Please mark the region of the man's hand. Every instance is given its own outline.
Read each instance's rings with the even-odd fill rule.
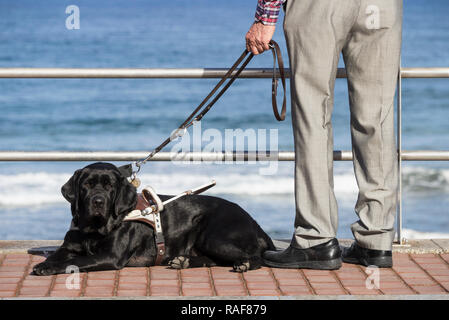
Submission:
[[[245,38],[246,40],[246,46],[248,51],[256,55],[262,53],[267,50],[269,50],[269,43],[271,40],[275,31],[275,26],[269,25],[265,25],[260,22],[255,22],[251,27],[247,33]]]

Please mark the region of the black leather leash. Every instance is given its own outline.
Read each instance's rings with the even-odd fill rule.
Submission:
[[[173,134],[165,140],[157,147],[145,158],[135,162],[136,171],[132,171],[132,164],[120,167],[124,172],[128,172],[134,186],[138,187],[140,183],[136,176],[139,172],[143,164],[144,164],[173,140],[183,135],[188,128],[196,122],[201,120],[218,100],[239,76],[254,56],[254,54],[246,50],[242,54],[214,88],[181,125],[175,130]],[[273,112],[278,121],[284,121],[286,113],[286,86],[284,65],[279,45],[272,39],[269,45],[273,55],[272,99]],[[279,114],[276,98],[277,94],[278,80],[276,68],[276,61],[278,66],[284,93],[281,114]],[[216,95],[209,104],[205,105],[209,100],[228,79],[230,79],[221,90]],[[233,75],[233,73],[242,62],[241,66]]]

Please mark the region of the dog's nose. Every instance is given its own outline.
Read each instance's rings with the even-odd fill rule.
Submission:
[[[103,197],[99,196],[95,196],[92,200],[92,202],[95,208],[102,208],[104,206],[105,200]]]

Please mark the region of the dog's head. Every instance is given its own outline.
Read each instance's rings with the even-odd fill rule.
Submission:
[[[134,209],[137,201],[137,195],[136,188],[129,183],[127,179],[116,166],[111,164],[98,162],[76,171],[72,177],[64,184],[61,190],[63,196],[71,203],[71,207],[73,218],[72,222],[82,233],[96,233],[101,235],[105,235],[109,233],[120,224],[126,214]]]

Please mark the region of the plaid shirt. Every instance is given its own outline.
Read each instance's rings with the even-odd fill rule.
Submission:
[[[277,21],[281,7],[287,0],[258,0],[258,2],[255,17],[255,21],[259,22],[259,21],[265,25],[275,25]]]

